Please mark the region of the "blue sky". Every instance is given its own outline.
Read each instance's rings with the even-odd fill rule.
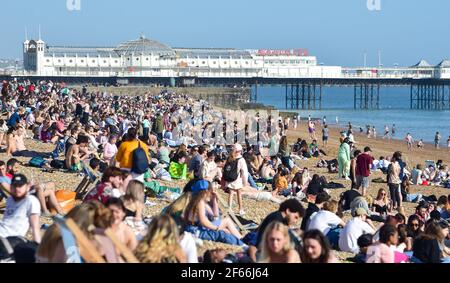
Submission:
[[[381,11],[370,11],[367,7],[367,0],[231,0],[224,1],[212,0],[125,0],[81,0],[81,11],[69,11],[66,7],[66,0],[16,0],[3,2],[0,8],[2,16],[2,39],[0,45],[0,58],[21,58],[26,25],[30,37],[37,37],[40,23],[43,40],[52,45],[114,46],[123,41],[137,38],[143,31],[147,37],[178,47],[223,47],[246,48],[306,48],[322,62],[327,65],[359,66],[363,64],[364,50],[368,55],[368,65],[378,65],[378,50],[382,51],[382,64],[390,67],[396,63],[408,67],[423,58],[434,64],[450,56],[450,23],[448,16],[450,0],[381,0]]]

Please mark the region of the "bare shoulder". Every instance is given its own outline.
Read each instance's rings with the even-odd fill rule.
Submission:
[[[292,249],[288,251],[286,257],[287,255],[287,262],[290,263],[301,263],[301,260],[299,254],[296,250]]]

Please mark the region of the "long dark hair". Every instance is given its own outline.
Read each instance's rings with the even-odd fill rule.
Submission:
[[[317,230],[310,230],[306,232],[305,232],[303,236],[303,246],[300,254],[301,256],[302,263],[327,263],[330,257],[331,252],[331,248],[327,238],[325,237],[321,231]],[[312,239],[318,241],[321,247],[321,254],[318,259],[315,260],[310,258],[307,253],[306,249],[306,245],[305,243],[307,239]]]

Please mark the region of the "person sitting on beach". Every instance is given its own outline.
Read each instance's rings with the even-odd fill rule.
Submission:
[[[187,261],[186,255],[180,245],[179,232],[175,221],[170,216],[162,214],[164,215],[157,216],[153,219],[148,228],[148,233],[139,243],[134,253],[139,261],[142,263],[186,263]]]
[[[144,185],[142,182],[135,180],[131,180],[128,184],[125,191],[124,195],[119,196],[123,202],[125,210],[125,217],[130,217],[135,223],[139,222],[143,220],[143,214],[145,206],[145,190]],[[116,193],[115,196],[120,195]]]
[[[111,197],[119,197],[121,196],[119,188],[123,185],[123,176],[122,172],[119,168],[115,167],[108,167],[105,171],[102,176],[101,182],[92,190],[87,195],[84,200],[85,202],[93,200],[96,200],[102,203],[106,203]]]
[[[324,187],[322,183],[321,178],[318,174],[314,174],[308,184],[306,191],[307,196],[309,200],[314,201],[316,196],[320,193],[324,191]]]
[[[66,154],[65,163],[67,169],[72,172],[78,172],[83,168],[81,163],[89,158],[92,152],[88,148],[89,143],[89,139],[87,136],[79,135],[76,144],[72,145],[68,150]]]
[[[192,186],[192,198],[185,211],[185,221],[189,224],[187,231],[194,233],[198,230],[202,231],[206,230],[219,231],[219,230],[232,235],[239,239],[243,237],[237,229],[231,219],[220,215],[218,203],[217,194],[213,189],[211,183],[205,180],[199,180]]]
[[[305,193],[310,181],[312,179],[309,174],[308,168],[305,167],[302,171],[297,172],[294,176],[291,183],[292,187],[292,192],[294,196],[297,196],[302,193]]]
[[[353,218],[349,221],[347,223],[341,233],[339,239],[339,247],[341,251],[352,253],[359,253],[359,248],[357,243],[359,238],[360,237],[365,234],[369,234],[373,235],[377,229],[372,222],[368,217],[366,211],[362,208],[358,208],[352,212]]]
[[[202,162],[200,170],[200,175],[199,177],[210,182],[219,181],[219,183],[222,178],[222,172],[221,168],[218,167],[216,161],[216,156],[214,151],[209,151],[206,156],[206,159]]]
[[[394,263],[395,257],[395,253],[390,247],[391,245],[396,246],[398,242],[398,235],[397,228],[394,226],[386,224],[381,227],[379,231],[379,241],[370,246],[367,251],[367,263]]]
[[[402,200],[406,202],[418,203],[419,202],[423,199],[423,195],[421,194],[414,194],[410,192],[410,181],[408,176],[405,176],[402,181],[401,186],[401,192]]]
[[[338,216],[336,214],[338,210],[338,202],[334,200],[331,200],[324,203],[323,209],[316,213],[312,215],[308,226],[307,231],[316,229],[322,232],[327,238],[332,246],[337,248],[339,240],[339,235],[346,223]]]
[[[302,219],[301,228],[302,232],[306,230],[309,224],[310,219],[312,215],[318,212],[323,208],[323,204],[328,201],[330,200],[331,196],[329,195],[325,192],[321,192],[316,196],[315,203],[310,202],[309,201],[308,206]]]
[[[287,177],[289,175],[289,171],[284,167],[279,167],[278,177],[276,179],[274,178],[276,180],[274,184],[275,185],[274,188],[273,192],[274,196],[281,194],[285,195],[289,194],[285,191],[287,191],[289,187]],[[288,193],[291,194],[291,192]]]
[[[133,231],[124,221],[126,214],[126,209],[122,200],[118,198],[110,198],[106,203],[106,207],[110,209],[114,218],[114,221],[111,228],[120,242],[125,246],[131,251],[134,251],[138,243],[135,235]]]
[[[391,211],[391,203],[388,199],[387,193],[385,189],[382,188],[378,190],[377,196],[374,200],[372,204],[372,211],[377,213],[382,216],[386,217]]]
[[[28,194],[30,187],[27,179],[23,174],[18,174],[13,176],[11,183],[11,196],[7,199],[5,213],[2,220],[0,222],[0,236],[6,238],[6,237],[15,236],[25,237],[30,227],[33,240],[38,243],[41,241],[41,237],[39,223],[39,219],[41,208],[38,200],[33,196]]]
[[[261,252],[259,263],[300,263],[300,257],[294,246],[290,240],[289,232],[289,228],[284,224],[277,221],[272,221],[267,227],[262,237],[261,244],[259,248]]]
[[[426,227],[424,233],[419,236],[414,240],[413,247],[413,262],[428,263],[440,263],[444,262],[446,263],[450,262],[450,258],[443,258],[441,247],[444,240],[448,233],[448,223],[442,222],[431,221]]]
[[[270,159],[267,157],[264,159],[259,171],[260,178],[267,181],[272,180],[276,173],[271,164],[270,163]]]
[[[116,145],[117,141],[117,136],[113,135],[110,135],[108,139],[108,142],[104,145],[103,150],[103,161],[109,165],[112,166],[116,165],[117,164],[112,164],[116,155],[118,151],[118,149]]]
[[[249,243],[249,250],[248,252],[251,258],[256,262],[257,253],[258,249],[261,245],[263,236],[266,230],[270,223],[275,222],[280,222],[289,227],[295,225],[305,213],[305,211],[301,203],[296,199],[289,199],[281,203],[278,210],[267,215],[265,219],[261,223],[255,233],[253,233],[253,237]],[[296,249],[300,247],[300,243],[297,236],[294,231],[290,230],[289,234],[291,241],[295,243]]]
[[[180,179],[183,180],[187,178],[187,166],[186,162],[187,154],[185,151],[180,151],[179,149],[179,152],[175,154],[171,160],[169,167],[169,172],[172,179],[176,179],[176,180]]]
[[[24,141],[24,138],[26,134],[25,130],[20,122],[18,123],[17,123],[12,127],[8,130],[7,135],[6,142],[7,140],[7,148],[6,152],[8,156],[21,156],[27,152]]]
[[[424,144],[422,139],[420,139],[417,144],[417,147],[420,149],[424,149]]]
[[[338,259],[335,256],[326,237],[325,237],[321,231],[317,230],[309,230],[303,234],[303,246],[300,254],[302,263],[339,263]]]

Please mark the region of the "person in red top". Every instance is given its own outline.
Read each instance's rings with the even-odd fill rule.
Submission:
[[[359,190],[361,186],[362,188],[362,195],[365,196],[367,191],[369,187],[370,180],[369,179],[370,173],[370,169],[373,162],[373,158],[371,155],[371,151],[370,147],[365,147],[364,149],[364,153],[361,154],[357,157],[356,162],[356,189]]]

